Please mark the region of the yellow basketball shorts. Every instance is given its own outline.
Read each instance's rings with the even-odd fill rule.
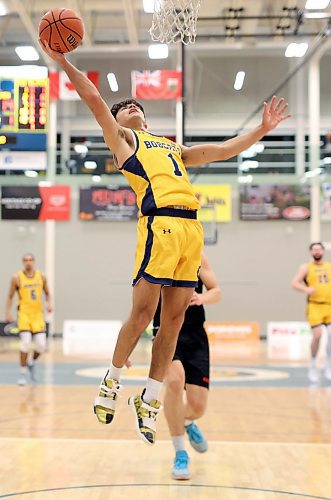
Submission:
[[[21,333],[21,331],[28,331],[32,333],[39,333],[46,332],[46,326],[44,318],[43,313],[39,311],[34,312],[33,310],[29,311],[18,311],[18,329]]]
[[[166,215],[156,215],[144,216],[139,219],[137,229],[138,236],[133,284],[134,285],[142,278],[152,283],[178,287],[196,287],[199,269],[201,265],[201,254],[203,246],[203,231],[201,223],[197,220],[195,211],[179,210],[166,208],[156,210],[157,214],[161,213]]]
[[[323,303],[315,303],[309,302],[307,305],[306,316],[307,314],[307,319],[311,327],[316,327],[325,324],[331,324],[331,304]]]

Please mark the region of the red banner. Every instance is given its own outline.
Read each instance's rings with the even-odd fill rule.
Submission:
[[[64,221],[70,219],[70,187],[65,185],[57,185],[55,186],[43,187],[39,187],[42,200],[42,204],[41,209],[39,216],[39,220],[51,220]]]
[[[50,220],[65,221],[70,219],[70,187],[65,185],[58,185],[54,186],[1,186],[1,219],[6,220]]]
[[[147,71],[132,71],[131,75],[132,87],[132,97],[139,99],[175,99],[181,97],[182,91],[182,76],[180,71],[172,70],[161,70],[151,71],[145,70]]]
[[[65,100],[79,100],[80,98],[73,85],[64,71],[59,72],[49,72],[50,88],[50,100],[56,100],[60,99]],[[98,89],[99,81],[99,73],[91,71],[82,71]]]

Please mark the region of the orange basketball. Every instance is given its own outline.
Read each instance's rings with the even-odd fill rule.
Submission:
[[[50,47],[52,49],[58,52],[65,53],[69,52],[77,48],[80,44],[84,35],[84,26],[82,21],[79,17],[73,10],[64,8],[56,8],[49,11],[44,15],[39,24],[39,37],[42,41],[46,41]]]

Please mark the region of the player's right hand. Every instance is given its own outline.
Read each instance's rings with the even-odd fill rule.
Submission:
[[[312,287],[308,287],[306,291],[307,295],[310,296],[315,294],[315,289]]]
[[[64,54],[56,51],[52,50],[46,41],[43,41],[39,39],[39,43],[44,52],[52,59],[60,65],[65,61],[65,57]]]
[[[13,321],[13,319],[11,315],[6,315],[5,320],[6,323],[12,323]]]

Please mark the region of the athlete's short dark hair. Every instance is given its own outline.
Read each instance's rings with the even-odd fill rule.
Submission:
[[[111,109],[111,112],[115,119],[116,119],[117,114],[121,108],[128,106],[130,104],[135,104],[143,113],[145,117],[145,112],[143,107],[139,102],[132,98],[129,98],[113,105]]]
[[[29,253],[24,254],[22,258],[23,262],[27,257],[31,257],[34,261],[35,259],[35,258],[33,254],[28,252]]]
[[[311,249],[316,245],[322,246],[320,247],[324,250],[325,248],[322,242],[314,242],[310,244],[309,249],[309,250],[313,250]]]

